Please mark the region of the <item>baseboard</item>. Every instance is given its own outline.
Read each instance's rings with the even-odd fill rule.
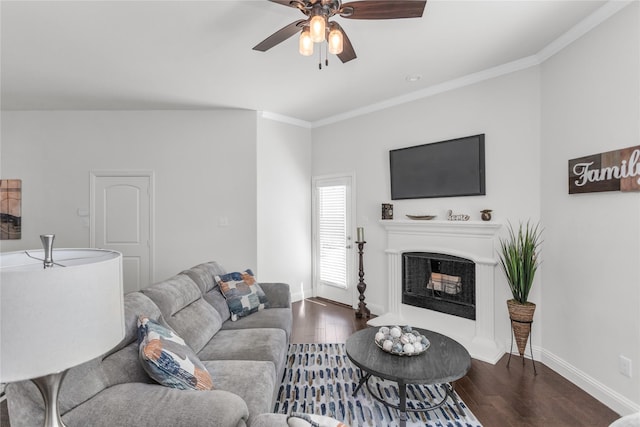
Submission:
[[[538,361],[542,361],[542,357],[543,349],[538,346],[533,346],[533,360],[537,362]],[[510,349],[512,350],[506,349],[505,354],[509,354],[510,353],[515,356],[520,356],[518,349],[514,346],[514,348]],[[524,358],[531,360],[530,346],[529,348],[528,344],[525,350]]]
[[[385,308],[382,306],[377,304],[373,304],[367,303],[367,309],[368,307],[371,313],[372,314],[377,316],[382,314],[383,313],[384,313]]]
[[[309,289],[303,289],[302,291],[298,292],[294,292],[291,294],[291,298],[292,302],[295,302],[303,300],[306,298],[313,296],[313,293],[311,288],[307,288]]]
[[[628,415],[633,413],[640,412],[640,405],[634,402],[595,379],[549,351],[541,349],[541,362],[594,397],[613,410],[621,415]]]
[[[292,302],[300,301],[313,296],[312,289],[304,289],[304,290],[300,292],[295,292],[291,294],[291,298]],[[384,312],[384,307],[380,305],[376,304],[371,304],[367,303],[367,308],[369,308],[370,312],[375,315],[379,315]],[[352,308],[357,309],[358,307],[357,302]]]

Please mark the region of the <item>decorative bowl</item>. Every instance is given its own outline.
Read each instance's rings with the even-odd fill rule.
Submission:
[[[414,220],[430,220],[436,218],[436,215],[411,215],[407,214],[406,216],[411,219]]]
[[[392,326],[382,326],[376,334],[374,340],[377,346],[382,350],[393,355],[404,356],[415,356],[423,353],[429,348],[430,344],[429,340],[423,335],[419,334],[417,331],[413,331],[412,327],[407,325],[402,327],[396,325]]]

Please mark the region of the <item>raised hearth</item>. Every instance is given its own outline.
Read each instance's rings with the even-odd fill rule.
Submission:
[[[503,347],[495,340],[494,323],[494,279],[496,263],[496,235],[502,225],[497,222],[463,221],[420,221],[382,220],[381,225],[387,230],[388,296],[388,304],[386,313],[369,321],[368,325],[379,326],[391,324],[410,325],[436,331],[454,338],[467,348],[472,357],[494,364],[504,353]],[[451,315],[428,309],[402,303],[402,290],[403,254],[418,252],[438,254],[466,259],[475,264],[475,320]]]

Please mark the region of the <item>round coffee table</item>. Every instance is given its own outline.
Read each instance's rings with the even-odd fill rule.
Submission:
[[[470,355],[464,347],[456,341],[444,335],[432,331],[416,328],[412,328],[425,336],[430,342],[430,346],[424,353],[413,356],[399,356],[388,353],[379,348],[373,340],[379,328],[371,327],[354,333],[346,340],[346,353],[349,358],[361,371],[361,379],[352,396],[355,396],[364,383],[371,396],[386,406],[400,410],[400,426],[405,427],[407,418],[407,411],[422,412],[433,410],[443,406],[450,396],[460,415],[465,415],[454,393],[450,383],[465,376],[471,365]],[[445,397],[439,402],[421,409],[407,408],[406,401],[406,384],[441,385],[445,391]],[[386,401],[371,390],[367,381],[373,376],[398,383],[399,393],[399,403]]]

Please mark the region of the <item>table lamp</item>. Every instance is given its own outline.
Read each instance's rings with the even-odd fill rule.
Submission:
[[[106,353],[123,339],[125,334],[122,275],[122,255],[116,251],[91,249],[52,249],[54,235],[42,235],[44,250],[0,253],[0,382],[5,383],[31,379],[42,393],[45,405],[45,418],[44,425],[48,427],[63,426],[58,407],[58,393],[64,376],[68,369]]]

